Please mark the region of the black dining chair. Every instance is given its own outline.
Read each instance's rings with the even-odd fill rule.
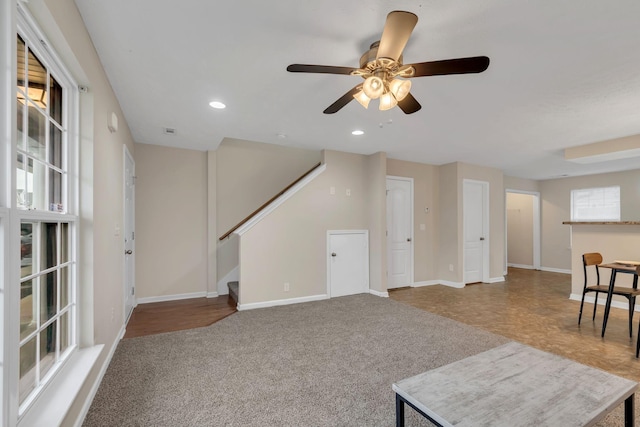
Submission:
[[[602,255],[599,253],[586,253],[582,255],[584,276],[584,284],[578,323],[580,324],[581,320],[584,302],[586,293],[595,292],[595,297],[593,315],[592,320],[595,320],[598,297],[600,293],[607,295],[609,291],[609,285],[601,285],[598,265],[602,263]],[[611,294],[623,296],[629,301],[629,331],[630,339],[632,336],[632,324],[633,320],[636,297],[640,295],[640,291],[637,287],[637,273],[634,278],[633,287],[614,286]],[[588,270],[589,266],[595,266],[596,280],[595,284],[589,285]],[[609,311],[605,309],[605,315]],[[602,321],[606,323],[607,318]]]

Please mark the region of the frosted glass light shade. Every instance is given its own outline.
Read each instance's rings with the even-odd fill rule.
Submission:
[[[354,99],[358,101],[363,107],[367,109],[369,104],[371,100],[363,91],[364,90],[361,90],[354,95],[353,94]]]
[[[377,99],[383,94],[384,90],[384,83],[382,79],[378,77],[374,76],[369,76],[365,81],[363,85],[363,92],[371,99]]]
[[[388,110],[396,106],[397,105],[397,101],[391,92],[386,92],[388,93],[383,94],[380,98],[379,110],[383,111]]]
[[[390,90],[393,94],[397,101],[401,101],[409,94],[411,87],[411,80],[402,80],[395,78],[397,79],[392,80],[390,84]]]

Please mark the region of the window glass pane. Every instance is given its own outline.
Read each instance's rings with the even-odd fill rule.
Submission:
[[[52,169],[49,169],[49,202],[50,200],[49,210],[55,212],[64,212],[64,206],[62,203],[62,189],[63,177],[61,173],[56,171]]]
[[[31,104],[29,104],[28,113],[28,135],[27,146],[26,148],[28,153],[41,160],[46,160],[46,135],[47,119],[40,111]]]
[[[574,221],[620,221],[620,186],[612,187],[580,189],[571,191],[571,219]]]
[[[56,340],[57,322],[53,322],[44,330],[40,334],[40,378],[43,378],[55,362],[56,356]]]
[[[40,277],[40,323],[43,324],[57,314],[57,271],[52,272]]]
[[[65,223],[60,224],[61,230],[61,243],[60,247],[61,257],[60,264],[65,263],[69,261],[69,241],[70,243],[69,234],[69,224]]]
[[[28,84],[27,95],[34,103],[43,109],[45,109],[48,101],[47,98],[47,70],[40,61],[29,48],[28,50],[28,67],[27,72]]]
[[[17,157],[16,189],[17,197],[17,206],[24,209],[28,208],[31,204],[31,197],[27,191],[27,179],[28,175],[27,173],[26,158],[23,154],[18,154]]]
[[[61,316],[60,321],[60,353],[62,353],[68,348],[70,344],[69,321],[70,312],[67,312]]]
[[[53,120],[55,120],[58,124],[62,125],[62,88],[58,82],[50,75],[50,114]]]
[[[32,280],[21,283],[20,310],[20,341],[36,330],[36,319],[34,315],[35,303],[32,282]]]
[[[21,278],[25,277],[33,273],[33,249],[32,245],[33,237],[33,223],[21,223],[21,249],[20,247],[21,255]]]
[[[24,91],[25,85],[25,43],[22,38],[18,34],[17,39],[17,83],[18,89]],[[20,97],[20,94],[17,96]]]
[[[49,152],[49,162],[55,166],[62,169],[62,131],[57,127],[51,124],[50,129],[51,130],[50,134],[49,145],[50,143]]]
[[[41,237],[40,241],[41,257],[41,271],[53,267],[58,264],[57,259],[57,234],[56,236],[57,227],[57,223],[41,223]]]
[[[69,267],[65,267],[60,270],[60,310],[64,309],[69,303]]]
[[[30,209],[44,210],[45,206],[46,173],[47,169],[42,163],[36,161],[28,157],[26,159],[27,164],[25,173],[26,179],[26,195],[27,207]]]
[[[18,98],[16,107],[17,117],[17,136],[16,134],[17,142],[17,148],[24,150],[24,122],[23,124],[25,106]]]
[[[19,386],[19,399],[20,404],[35,387],[36,383],[36,371],[35,367],[36,363],[36,341],[37,335],[35,336],[20,348],[20,363]]]

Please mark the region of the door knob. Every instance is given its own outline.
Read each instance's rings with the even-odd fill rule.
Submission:
[[[411,242],[413,240],[411,238],[407,238],[407,242]]]
[[[331,255],[332,257],[336,257],[336,253],[334,251]]]
[[[131,250],[127,250],[126,249],[125,254],[130,255],[131,255],[133,251]]]
[[[484,237],[480,237],[480,241],[484,241],[486,239]]]

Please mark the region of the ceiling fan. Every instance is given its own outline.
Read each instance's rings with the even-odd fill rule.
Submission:
[[[488,57],[481,56],[408,64],[403,64],[402,52],[419,18],[415,14],[403,11],[393,11],[388,14],[380,41],[373,43],[360,59],[360,68],[299,64],[288,65],[287,71],[292,72],[338,74],[360,76],[365,81],[357,85],[324,110],[324,114],[334,114],[354,99],[367,109],[371,99],[380,99],[379,110],[388,110],[397,105],[405,114],[411,114],[421,109],[421,105],[410,93],[411,81],[406,79],[425,76],[456,74],[479,73],[487,69],[490,61]]]

